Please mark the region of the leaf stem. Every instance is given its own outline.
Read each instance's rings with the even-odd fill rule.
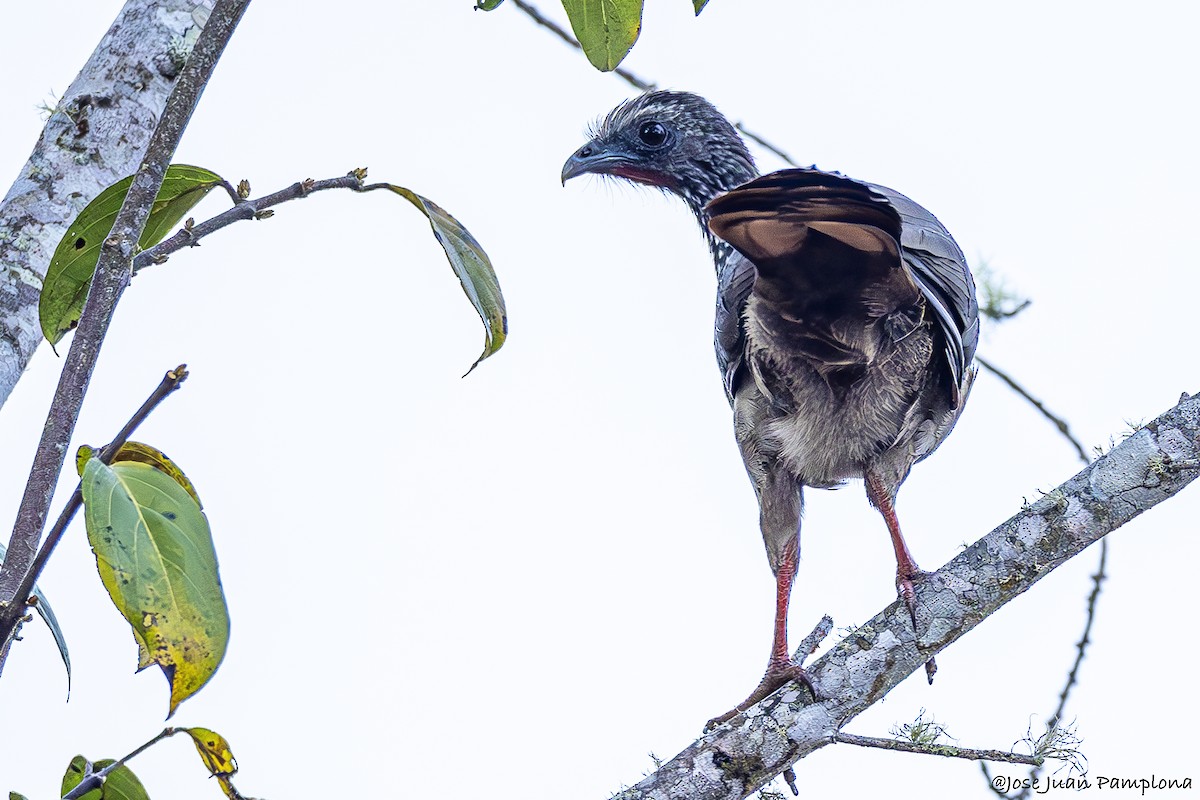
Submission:
[[[90,792],[101,788],[105,780],[110,773],[154,745],[163,740],[185,731],[183,728],[167,727],[163,731],[128,754],[102,769],[87,776],[69,792],[62,796],[62,800],[78,800]]]
[[[1082,444],[1071,432],[1067,422],[1050,411],[1043,402],[1035,397],[1008,374],[981,356],[977,354],[974,359],[983,368],[997,377],[1016,393],[1029,403],[1058,429],[1060,434],[1070,442],[1082,462],[1086,465],[1092,463]]]

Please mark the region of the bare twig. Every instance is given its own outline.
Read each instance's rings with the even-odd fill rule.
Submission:
[[[802,664],[817,648],[823,640],[829,636],[833,628],[833,619],[828,615],[824,615],[814,628],[801,642],[794,652],[793,661],[798,664]]]
[[[1031,299],[1021,297],[1007,287],[986,261],[980,261],[973,268],[978,293],[980,298],[979,311],[982,316],[995,322],[1004,322],[1017,316],[1031,305]]]
[[[582,52],[582,46],[574,36],[552,20],[542,15],[538,9],[523,0],[511,0],[511,4],[518,8],[527,15],[537,24],[548,30],[569,46]],[[655,84],[644,80],[625,68],[618,67],[612,72],[640,91],[650,91],[656,88]]]
[[[795,167],[799,165],[790,155],[760,135],[751,131],[741,122],[736,122],[734,126],[743,136],[750,139],[765,149],[769,151],[789,165]]]
[[[973,760],[1023,764],[1040,766],[1044,759],[1001,750],[963,748],[944,744],[925,744],[899,739],[861,736],[838,731],[832,737],[832,742],[899,751]]]
[[[96,455],[103,463],[108,464],[136,429],[163,400],[179,388],[189,374],[182,364],[165,374],[161,382],[110,443],[99,450]],[[30,568],[25,575],[15,594],[17,598],[29,597],[50,556],[77,512],[82,502],[81,486],[77,486],[54,524],[48,532]]]
[[[363,184],[367,169],[359,168],[350,171],[347,175],[321,180],[305,179],[278,191],[253,200],[239,197],[233,207],[203,222],[183,228],[171,237],[140,253],[133,259],[132,266],[134,274],[150,266],[163,263],[173,254],[185,248],[197,246],[202,239],[238,221],[267,218],[273,214],[272,208],[286,202],[306,197],[313,193],[334,189],[346,189],[358,192],[385,190],[391,191],[393,187],[386,183]]]
[[[183,728],[168,727],[154,737],[123,757],[116,760],[111,764],[98,771],[85,776],[72,790],[62,796],[62,800],[78,800],[90,792],[101,788],[108,775],[127,762],[159,742],[187,730]]]
[[[799,796],[799,790],[796,784],[796,774],[792,768],[789,767],[781,773],[781,777],[789,788],[793,796]]]
[[[1092,576],[1093,586],[1088,598],[1084,631],[1076,645],[1077,653],[1059,697],[1058,705],[1046,724],[1052,732],[1060,725],[1070,693],[1075,684],[1090,641],[1090,633],[1095,619],[1098,599],[1104,578],[1108,547],[1108,540],[1100,540],[1100,552],[1097,570]],[[985,359],[977,355],[976,360],[984,368],[998,377],[1011,389],[1028,402],[1055,426],[1061,435],[1072,445],[1080,459],[1085,465],[1091,462],[1082,444],[1072,433],[1066,421],[1049,411],[1041,401],[1036,398],[1010,376]],[[1023,800],[1029,796],[1042,769],[1041,765],[1037,765],[1029,772],[1030,782],[1016,795],[1014,800]],[[981,770],[990,789],[1001,796],[1010,797],[996,786],[986,764],[981,764]],[[1015,310],[1020,311],[1029,302],[1027,301]]]
[[[108,237],[104,240],[90,291],[63,367],[14,526],[6,560],[0,572],[0,639],[6,643],[25,605],[15,594],[34,560],[53,494],[103,340],[118,302],[129,281],[134,250],[173,155],[202,92],[250,0],[217,0],[169,97],[162,116],[151,137],[147,151]],[[0,650],[0,671],[8,652],[7,646]]]
[[[1086,654],[1087,647],[1090,642],[1090,633],[1095,618],[1097,602],[1106,575],[1107,541],[1101,540],[1100,556],[1097,571],[1091,576],[1093,586],[1088,598],[1085,626],[1081,638],[1076,644],[1077,654],[1060,694],[1058,705],[1046,722],[1047,730],[1045,736],[1053,738],[1063,733],[1068,733],[1072,739],[1074,734],[1064,730],[1063,717],[1070,693],[1077,681],[1080,668]],[[1028,784],[1022,784],[1021,790],[1015,795],[1010,796],[997,788],[992,776],[985,764],[981,764],[981,769],[989,787],[998,795],[1015,800],[1023,800],[1032,794],[1042,770],[1041,764],[1030,770]]]
[[[313,193],[333,189],[348,189],[356,191],[366,191],[385,187],[384,183],[365,187],[362,181],[366,174],[366,169],[355,169],[346,175],[319,181],[308,179],[293,184],[278,191],[254,200],[242,199],[235,190],[233,197],[239,197],[233,207],[203,222],[184,228],[158,244],[140,253],[133,259],[132,268],[134,274],[149,266],[163,263],[171,255],[187,247],[197,246],[201,239],[238,221],[267,218],[270,214],[269,209],[285,202],[306,197]]]
[[[1086,653],[1086,649],[1090,641],[1090,633],[1094,620],[1097,601],[1101,591],[1102,584],[1106,577],[1105,571],[1107,551],[1106,542],[1102,541],[1101,553],[1097,570],[1091,577],[1093,586],[1088,598],[1086,621],[1082,636],[1076,645],[1077,649],[1076,657],[1060,695],[1058,706],[1047,722],[1048,727],[1055,728],[1061,724],[1069,694],[1076,682],[1079,670]]]
[[[975,359],[983,368],[996,376],[1012,389],[1016,393],[1028,402],[1056,427],[1059,432],[1071,443],[1082,462],[1086,465],[1091,462],[1081,442],[1072,434],[1066,421],[1048,410],[1044,404],[1030,393],[1010,376],[990,362],[977,354]]]
[[[1030,306],[1032,301],[1028,299],[1025,299],[1020,302],[1010,307],[1004,307],[994,304],[990,304],[986,309],[981,307],[981,312],[991,319],[998,321],[1003,321],[1015,317]]]
[[[554,21],[546,17],[535,7],[524,0],[510,0],[510,4],[522,11],[537,24],[551,32],[570,47],[582,51],[582,46],[574,36]],[[735,122],[735,129],[791,166],[799,166],[786,152],[762,136],[747,129],[742,122]],[[642,92],[651,91],[657,88],[657,84],[641,77],[623,67],[618,67],[612,72],[635,89]]]

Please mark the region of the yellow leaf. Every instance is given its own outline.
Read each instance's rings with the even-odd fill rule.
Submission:
[[[219,734],[203,727],[191,727],[184,730],[191,738],[205,766],[213,776],[224,777],[231,776],[237,772],[237,765],[227,741]]]

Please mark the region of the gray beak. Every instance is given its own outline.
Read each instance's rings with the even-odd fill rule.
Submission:
[[[594,140],[579,148],[565,163],[562,170],[561,177],[563,184],[570,179],[586,173],[592,173],[603,174],[611,171],[612,167],[627,163],[626,158],[605,149]]]

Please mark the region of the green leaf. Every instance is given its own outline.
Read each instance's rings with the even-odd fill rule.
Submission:
[[[38,599],[35,609],[48,627],[56,643],[67,674],[68,686],[68,697],[70,692],[71,670],[70,658],[65,638],[54,613],[45,595],[35,585],[32,595]],[[2,565],[6,556],[6,546],[0,542],[0,565]]]
[[[124,764],[112,770],[105,778],[99,787],[91,789],[80,795],[73,795],[81,800],[149,800],[148,794],[134,773]],[[77,755],[72,760],[63,778],[61,786],[61,796],[66,797],[87,778],[115,763],[112,759],[98,761],[93,764],[81,755]]]
[[[11,792],[10,790],[9,795],[9,800],[29,800],[25,796],[16,792]]]
[[[475,7],[477,10],[491,11],[499,7],[504,0],[479,0]]]
[[[43,333],[51,345],[57,344],[77,323],[87,295],[103,241],[110,233],[114,222],[132,183],[132,175],[107,188],[88,204],[71,225],[57,247],[44,278],[39,307],[39,318]],[[139,249],[147,249],[162,240],[210,190],[221,183],[221,177],[203,168],[184,165],[169,165],[163,184],[152,206],[149,218],[139,242]]]
[[[640,34],[643,0],[562,0],[575,35],[592,65],[602,71],[611,71],[616,68],[629,52]]]
[[[176,479],[148,463],[121,461],[109,466],[95,457],[86,462],[82,480],[86,527],[102,581],[115,605],[131,626],[139,651],[139,670],[158,663],[171,685],[168,718],[180,703],[202,688],[216,671],[225,653],[229,634],[229,618],[208,523],[197,502]]]
[[[193,485],[181,469],[165,454],[150,445],[134,441],[126,441],[111,460],[112,464],[132,462],[148,464],[171,478],[192,497],[200,508],[204,508]]]
[[[696,16],[698,16],[710,0],[693,0],[694,11]]]
[[[504,301],[496,275],[486,254],[474,237],[453,217],[434,202],[405,188],[389,184],[388,188],[405,198],[425,214],[429,220],[434,234],[444,250],[467,295],[485,325],[485,345],[482,353],[467,372],[467,375],[481,362],[499,350],[503,345],[507,335],[507,319]]]

